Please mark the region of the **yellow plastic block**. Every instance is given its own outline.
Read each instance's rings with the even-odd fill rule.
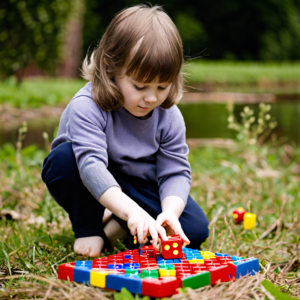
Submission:
[[[204,264],[204,260],[200,259],[194,259],[192,260],[188,260],[189,263],[195,263]]]
[[[105,288],[106,284],[106,275],[113,273],[113,272],[101,270],[93,269],[91,269],[90,274],[90,284],[93,286],[102,287],[100,288]]]
[[[244,216],[244,229],[248,229],[249,230],[255,227],[256,221],[256,215],[252,213],[245,213]]]
[[[196,263],[197,260],[195,259],[191,260],[188,260],[189,263]]]
[[[200,259],[199,259],[195,261],[197,262],[195,263],[204,264],[204,260]]]
[[[167,277],[172,276],[176,277],[176,270],[169,270],[163,269],[159,269],[159,273],[160,277]]]

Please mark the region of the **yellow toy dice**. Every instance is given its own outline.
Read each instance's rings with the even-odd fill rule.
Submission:
[[[250,213],[245,213],[244,216],[244,229],[248,229],[249,230],[255,227],[256,221],[256,214]]]

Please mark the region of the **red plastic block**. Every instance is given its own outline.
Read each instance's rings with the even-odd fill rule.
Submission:
[[[142,284],[142,294],[151,297],[161,298],[164,297],[170,297],[176,293],[177,292],[177,288],[179,288],[179,284],[177,278],[175,277],[164,277],[159,279],[147,278],[143,279]]]
[[[160,238],[161,246],[161,255],[162,255],[164,259],[172,259],[181,258],[183,257],[182,248],[182,240],[180,236],[178,235],[172,235],[172,236],[167,239],[169,240],[164,241],[164,240]]]
[[[219,282],[229,282],[227,281],[235,280],[236,273],[236,269],[232,267],[233,266],[235,266],[232,264],[231,267],[229,263],[228,265],[226,265],[215,267],[207,267],[207,270],[210,272],[211,276],[211,285],[214,285],[218,283]]]
[[[58,279],[68,280],[69,281],[73,281],[73,274],[74,272],[75,262],[71,262],[73,263],[68,263],[59,265],[58,268]]]
[[[234,218],[236,222],[236,224],[240,224],[243,220],[244,219],[244,215],[246,212],[244,208],[242,207],[238,207],[240,208],[235,209],[232,214],[232,215]]]

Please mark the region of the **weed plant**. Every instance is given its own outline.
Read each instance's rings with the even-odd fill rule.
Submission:
[[[193,179],[191,195],[206,213],[210,221],[210,236],[203,245],[202,249],[234,255],[260,258],[260,275],[210,287],[205,287],[194,291],[190,290],[182,291],[180,295],[175,295],[172,299],[266,299],[267,294],[260,284],[262,280],[266,279],[275,284],[287,296],[300,296],[299,278],[300,236],[300,192],[299,188],[300,176],[300,149],[293,145],[281,144],[273,138],[268,144],[259,142],[261,137],[276,124],[270,115],[270,107],[262,104],[259,113],[256,117],[246,106],[243,112],[242,123],[237,123],[232,114],[234,108],[229,105],[229,126],[237,131],[236,146],[229,149],[203,148],[191,149],[189,156]],[[87,260],[88,258],[75,255],[72,248],[74,237],[67,214],[52,199],[40,177],[43,159],[47,154],[47,150],[38,150],[33,146],[22,148],[22,142],[26,133],[26,125],[20,131],[17,148],[10,144],[3,145],[0,149],[0,202],[2,219],[0,223],[0,299],[109,299],[113,297],[113,293],[101,289],[68,282],[56,280],[58,264],[78,260]],[[244,230],[242,225],[236,225],[231,215],[233,210],[241,206],[257,215],[257,226],[252,230]],[[127,292],[115,293],[115,300],[135,299]],[[125,250],[121,240],[115,252]],[[13,216],[12,211],[19,213]]]

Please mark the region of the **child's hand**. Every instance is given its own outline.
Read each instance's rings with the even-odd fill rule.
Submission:
[[[185,244],[190,244],[190,242],[188,238],[186,236],[183,231],[180,223],[176,214],[170,211],[165,211],[158,215],[158,216],[156,221],[157,225],[162,225],[160,226],[166,227],[167,232],[171,232],[168,234],[173,234],[173,231],[175,234],[179,234]]]
[[[134,237],[137,233],[139,244],[143,243],[147,236],[150,234],[152,238],[152,244],[155,248],[156,247],[158,240],[158,232],[163,239],[167,239],[166,233],[165,229],[161,226],[146,212],[142,210],[137,210],[139,211],[132,211],[128,218],[127,223],[131,233]]]

